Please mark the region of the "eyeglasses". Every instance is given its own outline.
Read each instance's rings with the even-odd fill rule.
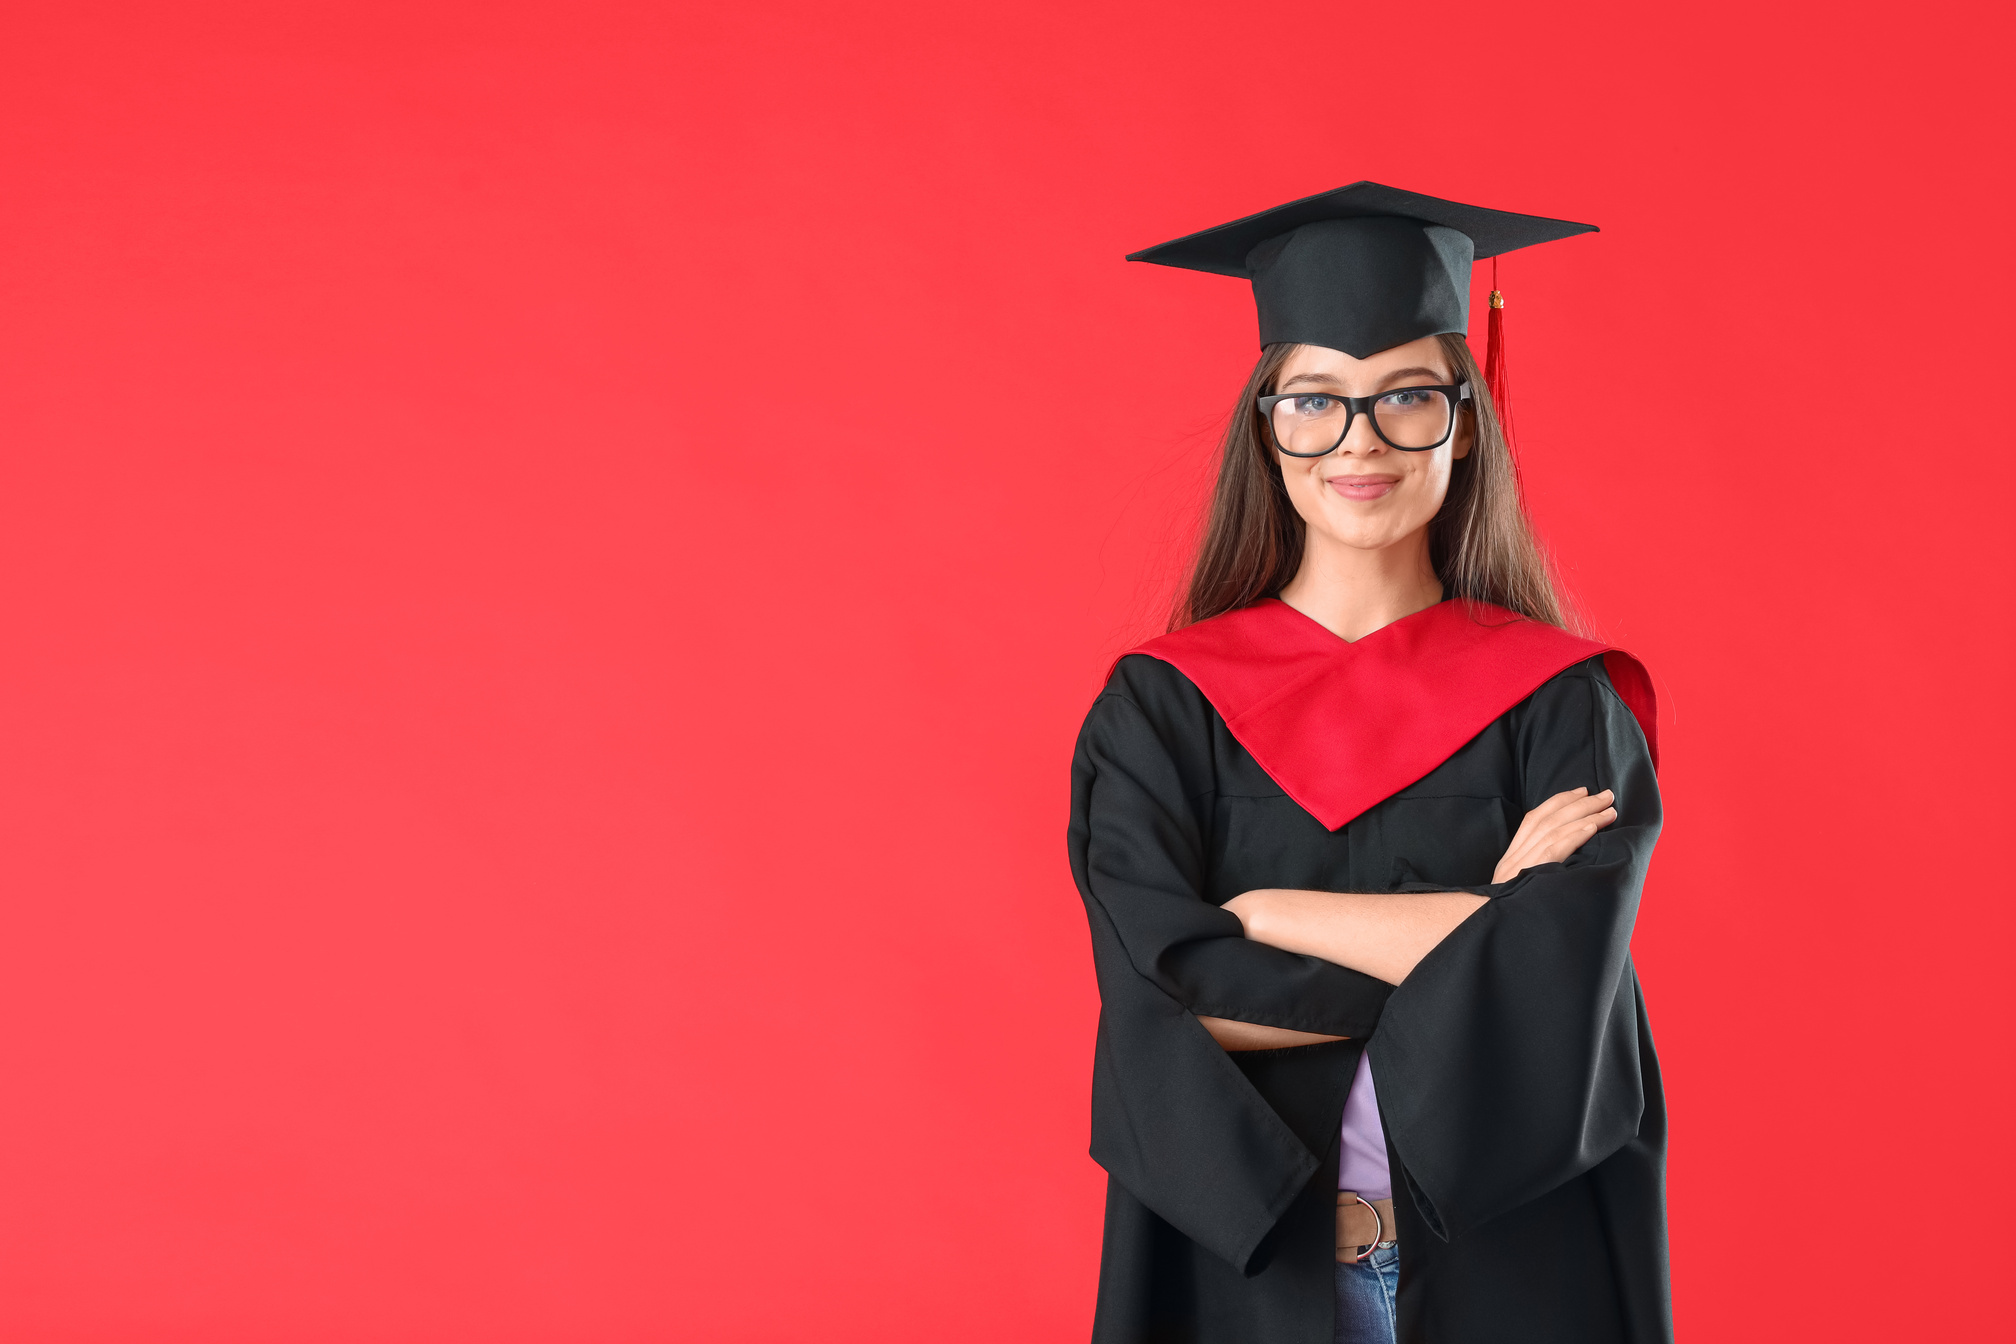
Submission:
[[[1367,397],[1350,397],[1327,393],[1270,394],[1257,398],[1257,407],[1278,452],[1301,458],[1323,457],[1342,445],[1358,415],[1369,414],[1376,436],[1389,446],[1406,452],[1426,451],[1441,447],[1453,434],[1456,406],[1470,397],[1467,384],[1401,387]]]

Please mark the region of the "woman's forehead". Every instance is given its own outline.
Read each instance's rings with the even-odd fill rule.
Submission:
[[[1301,345],[1290,356],[1280,371],[1283,378],[1304,374],[1328,374],[1342,381],[1375,380],[1405,369],[1430,370],[1445,378],[1449,376],[1449,361],[1439,340],[1434,337],[1427,337],[1378,352],[1363,359],[1323,346]]]

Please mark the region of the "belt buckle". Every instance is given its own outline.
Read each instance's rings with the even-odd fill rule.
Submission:
[[[1371,1257],[1385,1240],[1383,1218],[1376,1206],[1355,1192],[1351,1192],[1353,1198],[1373,1213],[1375,1220],[1375,1236],[1372,1243],[1364,1247],[1362,1254],[1358,1254],[1350,1263],[1358,1264],[1363,1263]]]

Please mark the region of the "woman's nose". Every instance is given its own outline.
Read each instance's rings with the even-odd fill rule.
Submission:
[[[1374,455],[1385,450],[1386,446],[1376,433],[1370,414],[1358,414],[1353,420],[1348,431],[1335,451],[1349,455],[1366,456]]]

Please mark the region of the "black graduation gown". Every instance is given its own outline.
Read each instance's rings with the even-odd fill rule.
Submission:
[[[1662,819],[1646,738],[1596,657],[1559,672],[1428,774],[1332,832],[1285,794],[1235,738],[1199,689],[1166,661],[1124,657],[1087,717],[1074,758],[1070,855],[1089,918],[1102,1004],[1095,1058],[1091,1155],[1110,1173],[1094,1344],[1331,1344],[1334,1327],[1334,1208],[1342,1111],[1361,1047],[1370,1049],[1394,1177],[1401,1269],[1399,1335],[1404,1344],[1653,1344],[1671,1339],[1663,1189],[1665,1115],[1657,1065],[1628,945],[1643,877]],[[1492,898],[1429,954],[1399,988],[1334,964],[1249,941],[1222,902],[1259,887],[1348,891],[1467,890]],[[1491,886],[1492,871],[1527,809],[1576,786],[1616,789],[1619,818],[1569,859]],[[1287,1050],[1226,1053],[1196,1020],[1202,1014],[1352,1038]]]

